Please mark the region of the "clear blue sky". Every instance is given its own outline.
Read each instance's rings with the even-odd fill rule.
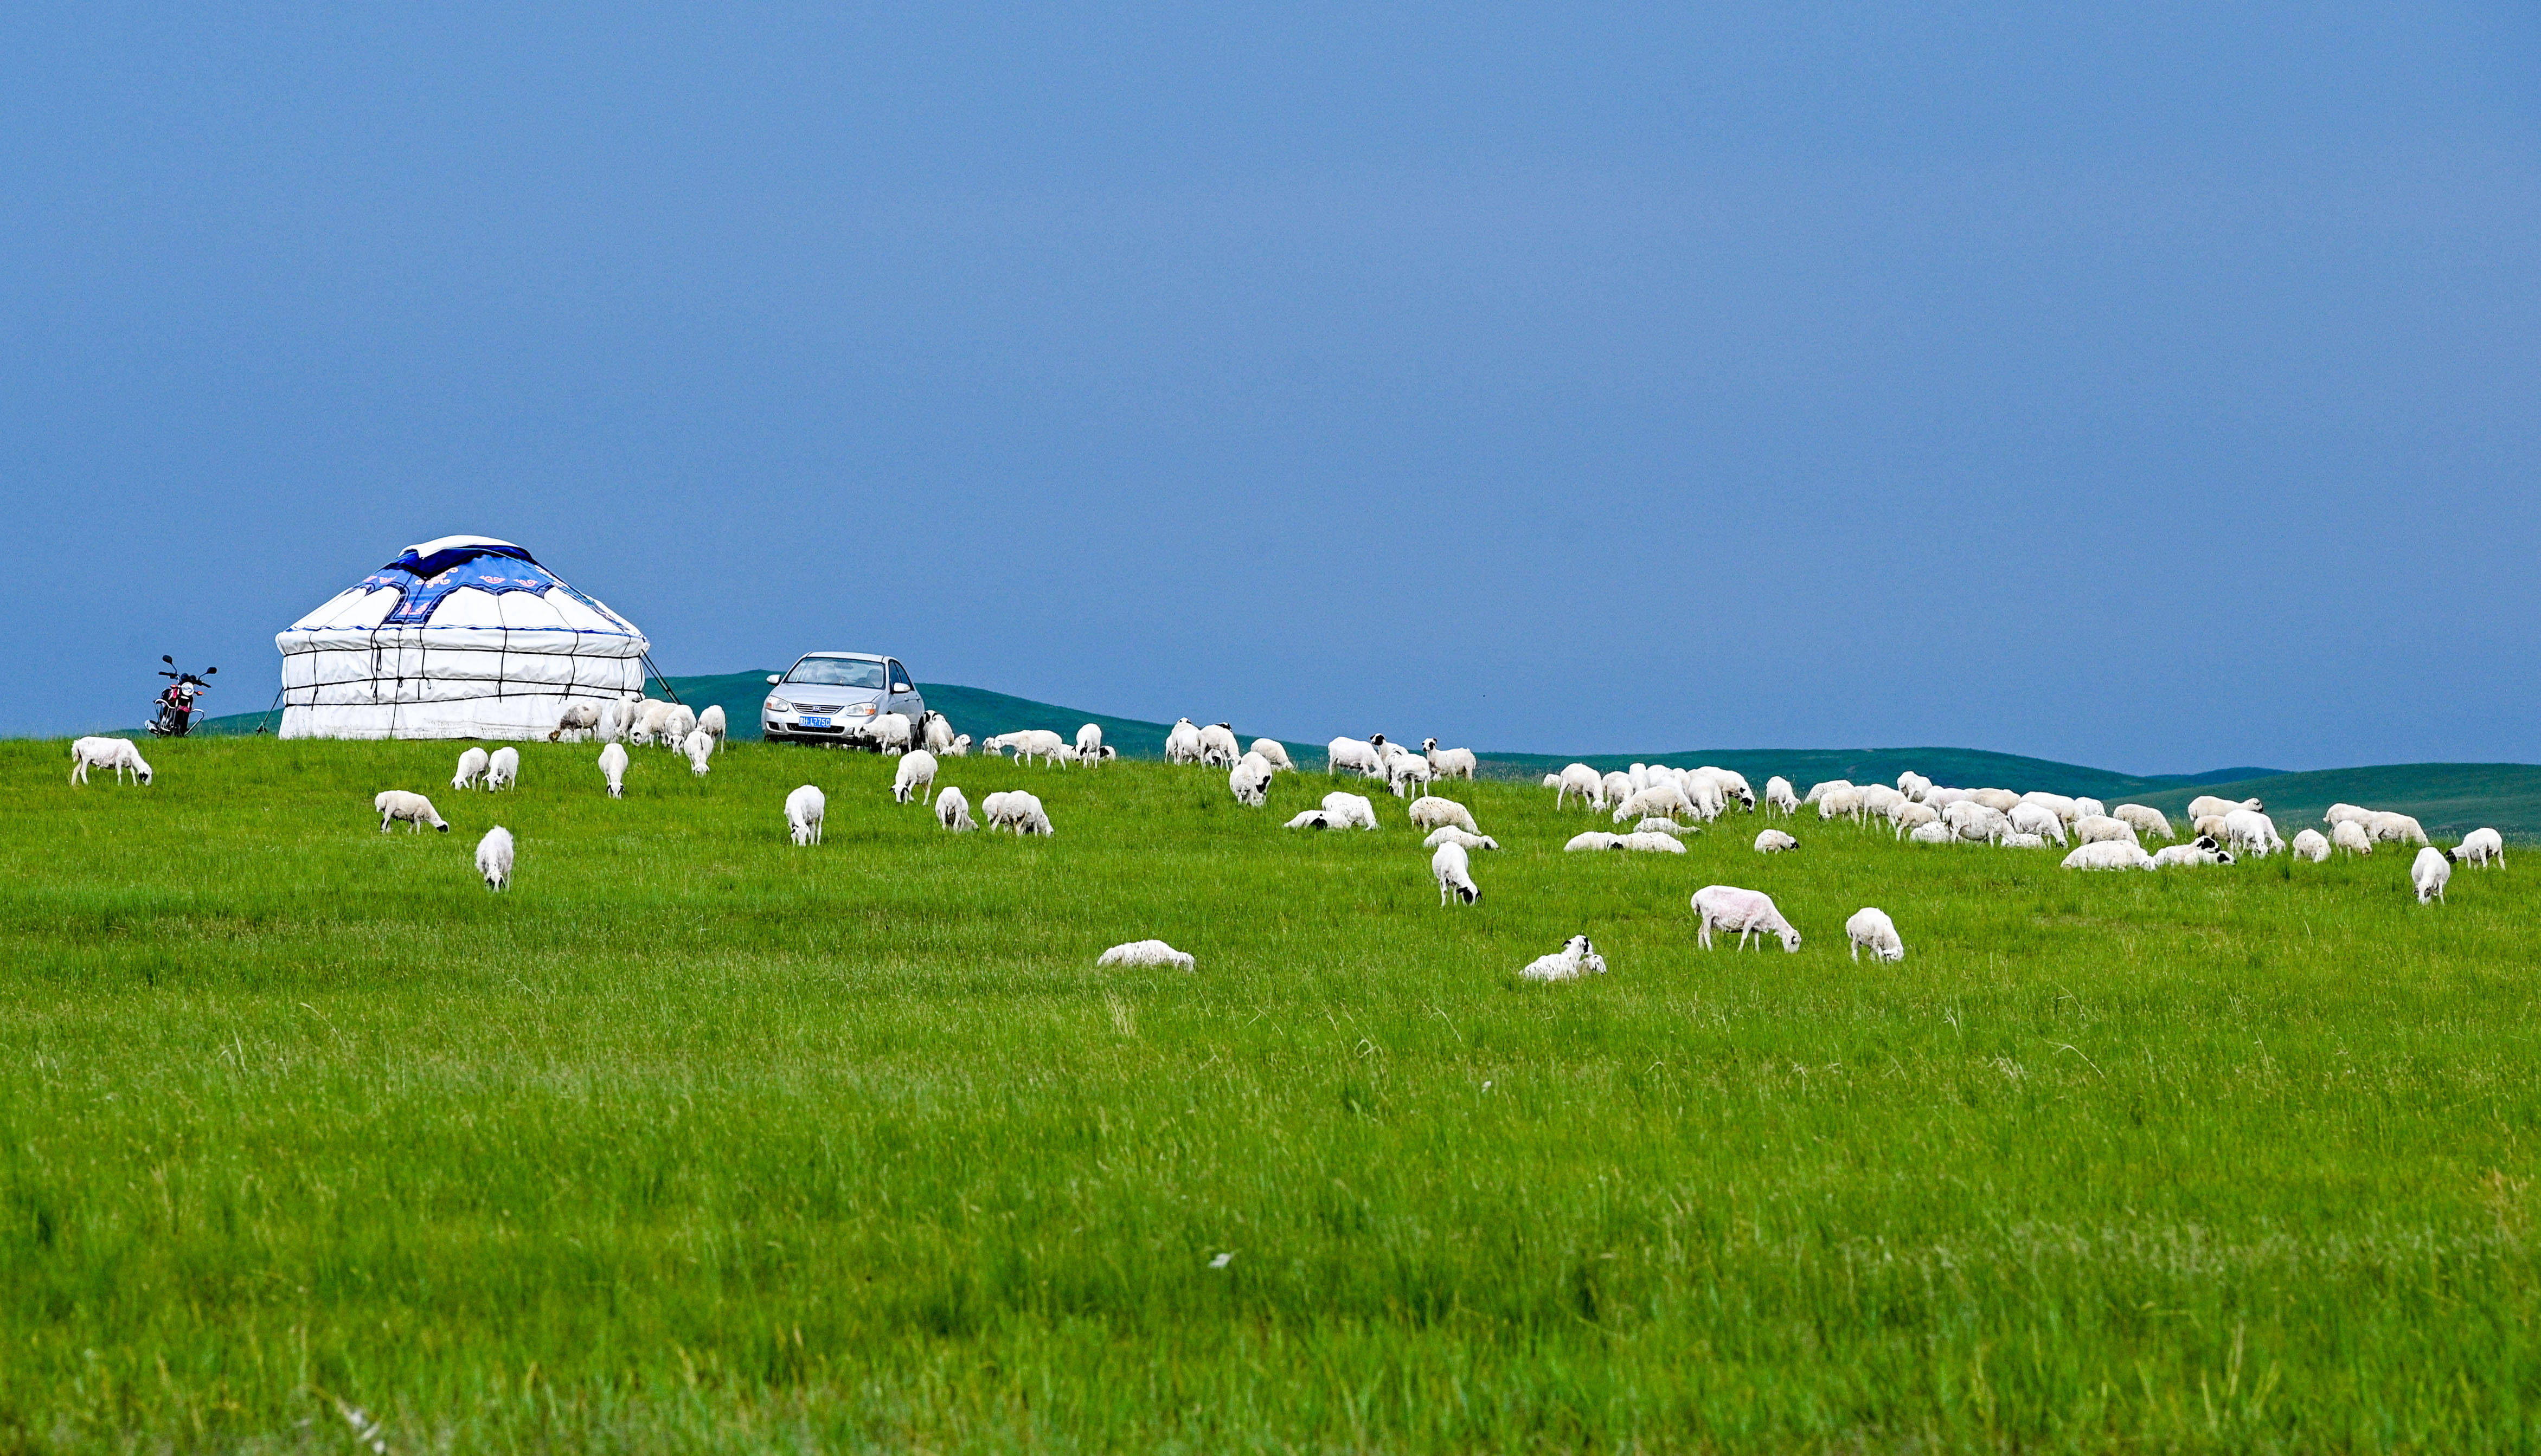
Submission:
[[[14,7],[0,22],[0,478],[12,542],[0,585],[0,732],[138,723],[161,652],[222,666],[216,712],[262,708],[278,677],[271,634],[414,540],[464,530],[509,537],[644,627],[671,672],[736,671],[816,647],[892,650],[921,674],[1134,717],[1220,719],[1301,739],[1347,731],[1550,751],[1952,743],[2146,771],[2541,756],[2541,10],[2519,5],[1231,7]]]

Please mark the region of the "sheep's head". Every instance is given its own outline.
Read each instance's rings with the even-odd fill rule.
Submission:
[[[1381,746],[1388,741],[1384,734],[1380,732],[1373,735],[1367,740],[1371,746]]]
[[[1437,745],[1437,739],[1433,736],[1422,739],[1421,745],[1424,751],[1434,751]]]
[[[1794,930],[1785,928],[1778,933],[1786,952],[1794,953],[1799,949],[1801,942],[1801,936]]]

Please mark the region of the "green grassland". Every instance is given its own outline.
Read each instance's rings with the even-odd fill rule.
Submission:
[[[1331,781],[1282,775],[1267,811],[1236,807],[1217,773],[1135,763],[1072,772],[955,760],[947,782],[1040,793],[1058,836],[947,835],[889,797],[890,759],[739,743],[701,781],[664,752],[641,750],[623,801],[604,797],[590,747],[529,744],[516,794],[449,793],[453,744],[204,739],[151,745],[156,786],[68,788],[63,743],[0,742],[0,1450],[351,1450],[338,1401],[381,1419],[388,1450],[2529,1450],[2541,1444],[2541,1285],[2532,1192],[2541,1091],[2530,862],[2454,874],[2448,905],[2415,904],[2404,855],[2158,873],[2068,873],[2053,853],[1900,846],[1884,832],[1802,820],[1798,853],[1763,859],[1735,812],[1678,856],[1559,854],[1590,818],[1527,784],[1459,787],[1503,850],[1475,856],[1482,903],[1447,911],[1396,801],[1378,833],[1283,832]],[[1710,881],[1768,889],[1808,937],[1798,954],[1698,950],[1687,896]],[[1577,930],[1594,935],[1614,971],[1581,985],[1533,986],[1512,973]],[[1849,961],[1840,924],[1863,903],[1889,909],[1912,948],[1899,965]],[[388,786],[431,791],[453,832],[380,835],[368,799]],[[1198,971],[1096,969],[1104,945],[1154,935],[1198,955]],[[830,794],[827,843],[789,847],[780,800],[807,780]],[[492,822],[519,835],[517,887],[487,893],[469,857]]]

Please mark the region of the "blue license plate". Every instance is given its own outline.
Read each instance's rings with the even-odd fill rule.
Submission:
[[[805,728],[827,728],[833,726],[831,718],[824,716],[806,716],[800,719],[801,726]]]

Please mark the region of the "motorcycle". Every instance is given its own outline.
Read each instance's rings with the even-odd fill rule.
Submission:
[[[163,661],[170,666],[158,674],[173,680],[156,699],[155,714],[145,725],[151,734],[158,737],[182,737],[187,735],[202,710],[196,706],[196,700],[208,691],[207,677],[217,673],[217,667],[207,667],[200,676],[175,669],[173,657],[163,655]]]

